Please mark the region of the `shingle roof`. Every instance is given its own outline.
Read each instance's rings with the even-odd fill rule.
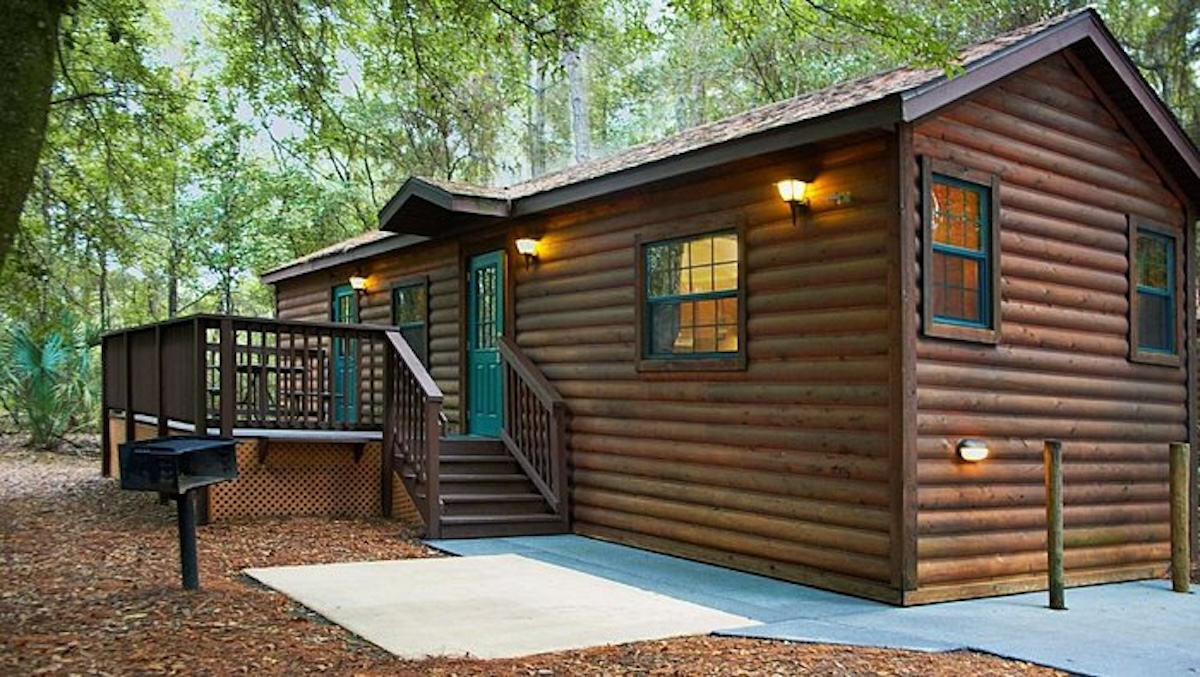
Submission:
[[[943,69],[901,67],[885,72],[844,82],[790,99],[766,105],[716,121],[688,129],[669,137],[639,145],[603,158],[592,160],[505,187],[488,187],[424,177],[419,179],[455,194],[494,199],[517,199],[686,153],[696,149],[839,112],[945,79]],[[1020,28],[967,48],[961,52],[956,64],[963,67],[978,63],[1028,38],[1094,10],[1082,9]]]

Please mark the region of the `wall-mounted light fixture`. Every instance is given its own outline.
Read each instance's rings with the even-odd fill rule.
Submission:
[[[790,208],[794,227],[799,225],[799,216],[809,210],[810,200],[805,196],[809,182],[799,179],[789,178],[780,181],[775,184],[781,199],[787,203]]]
[[[538,240],[533,238],[523,237],[515,240],[515,245],[518,253],[524,257],[526,269],[529,269],[532,264],[538,257]]]
[[[355,291],[357,300],[361,304],[367,293],[367,278],[358,274],[349,276],[348,282],[351,288]]]
[[[989,455],[989,448],[986,442],[978,439],[961,439],[956,446],[957,454],[962,461],[974,463],[985,460]]]

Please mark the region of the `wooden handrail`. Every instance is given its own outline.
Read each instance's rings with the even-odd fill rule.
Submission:
[[[438,402],[443,402],[444,396],[442,392],[400,333],[396,331],[386,331],[384,335],[397,353],[407,370],[411,372],[424,393],[425,399]]]
[[[336,323],[327,321],[283,320],[268,318],[202,313],[164,320],[158,322],[111,330],[103,334],[101,338],[144,331],[152,332],[157,328],[198,322],[208,328],[217,328],[220,322],[227,319],[232,321],[239,329],[251,326],[282,326],[315,329],[324,329],[345,331],[386,332],[394,328],[387,325],[380,325],[361,323]]]
[[[521,380],[527,383],[535,395],[543,405],[549,408],[561,408],[564,404],[564,400],[554,387],[516,345],[508,337],[502,336],[499,339],[499,350],[503,359],[510,364]]]
[[[440,465],[441,406],[445,396],[399,331],[389,330],[384,333],[385,341],[392,349],[387,351],[385,363],[384,433],[385,485],[390,486],[392,472],[397,462],[404,485],[425,521],[427,538],[439,538],[441,531]],[[390,492],[384,490],[384,513],[389,512]]]

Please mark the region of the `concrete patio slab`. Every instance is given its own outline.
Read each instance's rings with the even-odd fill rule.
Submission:
[[[428,542],[434,547],[465,556],[512,553],[549,562],[759,621],[758,625],[722,628],[715,634],[928,651],[972,649],[1088,675],[1117,675],[1194,676],[1200,674],[1200,595],[1171,593],[1169,581],[1157,580],[1067,589],[1067,611],[1050,611],[1046,592],[903,608],[896,607],[573,535]]]
[[[248,569],[248,575],[397,656],[413,659],[436,655],[469,655],[481,658],[515,657],[543,652],[686,635],[707,634],[717,629],[749,625],[754,620],[517,555],[503,555]]]

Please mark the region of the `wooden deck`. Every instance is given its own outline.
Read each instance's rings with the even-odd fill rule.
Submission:
[[[470,442],[444,440],[441,391],[399,333],[384,326],[297,322],[202,315],[111,333],[103,338],[103,417],[104,448],[114,450],[118,441],[196,432],[238,438],[247,455],[240,465],[257,469],[270,465],[272,457],[307,451],[306,472],[294,471],[295,483],[261,482],[260,490],[289,495],[278,500],[311,509],[313,501],[294,497],[328,490],[327,480],[341,472],[332,467],[352,459],[357,485],[372,484],[377,495],[363,500],[361,486],[340,486],[341,494],[354,495],[353,506],[372,505],[379,514],[390,516],[399,502],[416,509],[431,537],[453,537],[558,533],[569,532],[562,400],[514,345],[506,345],[504,361],[509,394],[508,422],[498,439]],[[102,471],[113,474],[115,453],[106,453]],[[264,498],[237,497],[233,503],[271,503]],[[359,478],[366,457],[378,469]],[[409,495],[402,500],[394,496],[394,487],[403,487]],[[342,506],[339,498],[319,505]],[[351,454],[338,453],[336,449],[349,447]]]

